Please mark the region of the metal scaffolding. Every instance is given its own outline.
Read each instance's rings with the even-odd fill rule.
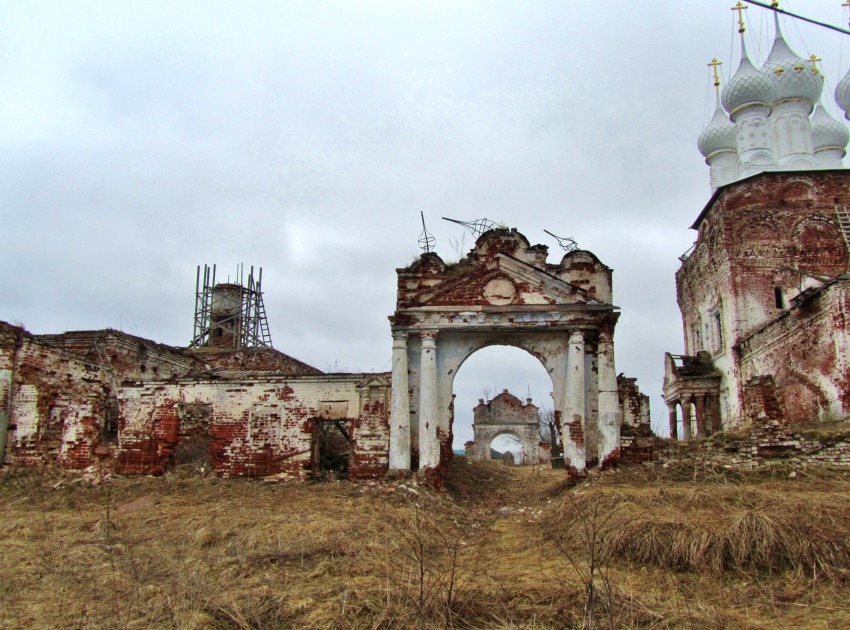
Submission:
[[[258,274],[255,280],[253,265],[251,265],[246,284],[244,277],[244,265],[240,264],[237,269],[236,282],[223,284],[216,284],[216,264],[211,267],[205,264],[202,273],[201,266],[197,266],[196,285],[196,296],[193,335],[189,348],[209,347],[214,330],[229,328],[233,349],[260,347],[273,347],[261,290],[262,268],[258,268]],[[237,289],[239,293],[238,306],[224,318],[213,319],[214,295],[225,287],[229,290]]]

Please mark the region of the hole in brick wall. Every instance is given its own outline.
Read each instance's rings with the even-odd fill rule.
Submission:
[[[315,479],[347,479],[351,447],[351,435],[352,421],[339,419],[316,419],[313,423],[313,443],[311,459],[311,465]]]
[[[146,367],[143,363],[140,367],[140,371],[142,374],[146,373]]]
[[[115,443],[118,439],[118,429],[119,407],[116,396],[110,396],[105,399],[103,422],[101,434],[101,438],[104,443]]]
[[[780,309],[785,309],[785,301],[783,292],[780,287],[774,287],[775,308]]]

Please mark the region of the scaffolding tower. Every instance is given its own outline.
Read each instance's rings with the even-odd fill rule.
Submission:
[[[258,269],[256,280],[251,265],[246,284],[244,280],[244,263],[237,266],[236,282],[216,283],[216,265],[210,266],[205,264],[202,272],[201,265],[197,266],[195,310],[192,341],[188,344],[190,348],[212,347],[238,349],[260,347],[273,347],[261,290],[262,268]]]

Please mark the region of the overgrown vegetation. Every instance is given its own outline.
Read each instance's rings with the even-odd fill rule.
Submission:
[[[453,466],[448,493],[440,496],[411,483],[276,484],[203,478],[190,466],[162,478],[119,478],[92,486],[76,476],[42,471],[8,471],[0,479],[0,551],[0,627],[9,628],[705,628],[846,627],[850,621],[850,555],[846,535],[850,528],[850,482],[842,472],[773,470],[750,475],[719,470],[644,467],[603,473],[574,487],[564,483],[563,471],[468,463],[460,457]]]

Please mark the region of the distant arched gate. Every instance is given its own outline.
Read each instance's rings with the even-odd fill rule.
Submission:
[[[611,271],[590,252],[580,250],[567,253],[558,265],[547,264],[548,247],[533,245],[515,229],[495,229],[480,235],[472,251],[457,264],[445,264],[436,253],[425,253],[407,268],[398,270],[397,311],[390,317],[393,339],[392,405],[390,423],[389,470],[409,470],[415,461],[420,471],[444,465],[451,456],[453,408],[453,379],[462,363],[478,349],[492,345],[515,346],[527,350],[541,361],[552,378],[555,416],[565,460],[573,469],[584,470],[589,460],[603,463],[619,455],[620,413],[614,357],[613,334],[619,314],[611,302]]]

